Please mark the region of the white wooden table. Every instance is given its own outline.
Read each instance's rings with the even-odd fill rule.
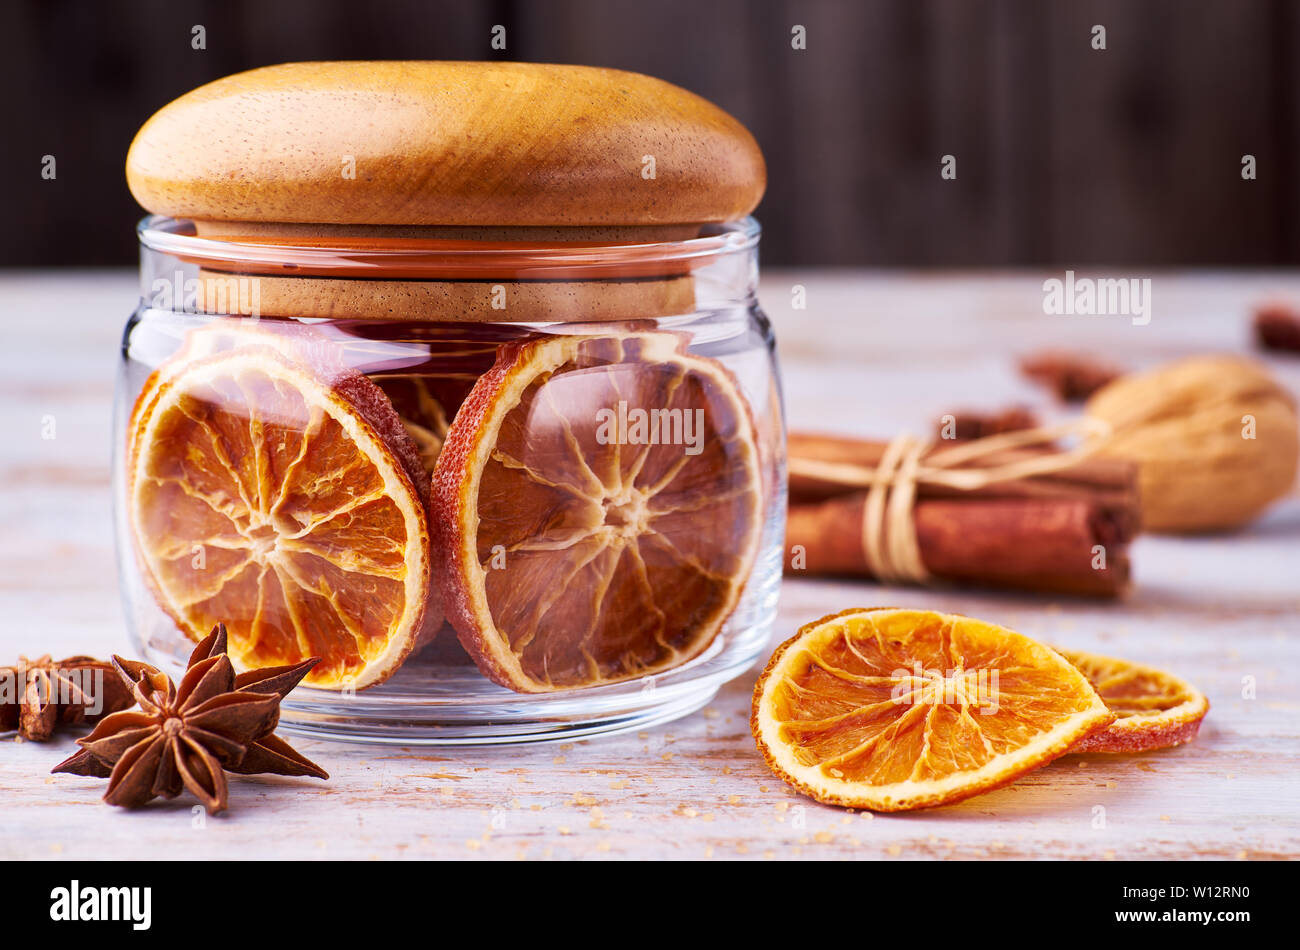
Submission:
[[[802,799],[770,774],[756,753],[746,722],[755,671],[730,684],[699,714],[647,732],[564,745],[439,750],[365,747],[299,740],[302,749],[332,772],[329,783],[273,777],[233,779],[230,813],[205,819],[187,798],[128,813],[98,803],[103,782],[47,773],[74,746],[71,737],[43,745],[0,740],[0,857],[302,857],[629,858],[1272,857],[1300,855],[1300,507],[1294,495],[1252,528],[1234,536],[1191,539],[1144,538],[1134,547],[1137,587],[1124,603],[1102,604],[970,591],[887,590],[848,582],[788,582],[774,638],[784,639],[802,622],[845,607],[883,602],[951,609],[995,620],[1051,642],[1132,657],[1185,674],[1209,694],[1213,707],[1197,743],[1139,757],[1068,756],[1009,787],[945,809],[898,816],[857,815]],[[1043,275],[767,274],[762,297],[779,331],[791,426],[884,437],[907,427],[926,433],[940,413],[962,407],[999,408],[1015,400],[1050,408],[1050,400],[1016,376],[1013,354],[1052,345],[1085,347],[1131,367],[1208,349],[1248,350],[1247,308],[1263,295],[1280,291],[1300,302],[1300,278],[1274,275],[1154,274],[1154,316],[1145,328],[1120,317],[1048,317],[1041,312]],[[108,486],[110,400],[121,327],[135,300],[134,275],[119,272],[0,275],[0,433],[0,663],[39,653],[104,655],[128,649],[115,583]],[[1300,359],[1269,361],[1292,388],[1300,393]],[[795,284],[806,287],[807,310],[789,307]],[[42,438],[52,418],[56,438]]]

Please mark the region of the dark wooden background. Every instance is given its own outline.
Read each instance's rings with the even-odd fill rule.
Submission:
[[[0,263],[11,266],[125,264],[134,261],[132,225],[140,214],[125,187],[121,164],[134,131],[152,111],[192,87],[231,72],[285,60],[343,58],[510,58],[616,66],[658,75],[713,99],[750,125],[768,157],[770,186],[762,207],[765,263],[788,265],[930,266],[1077,265],[1279,265],[1300,261],[1300,141],[1300,8],[1294,0],[468,0],[246,0],[105,2],[6,0],[0,9],[4,145],[0,163],[9,226],[0,230]],[[506,25],[508,49],[499,54],[488,47],[493,24]],[[58,179],[41,181],[40,160],[47,153],[58,157]],[[1241,180],[1241,155],[1257,156],[1258,180]],[[957,156],[957,181],[940,179],[944,154]],[[1090,48],[1092,25],[1107,27],[1107,50]],[[807,50],[790,48],[793,24],[807,27]],[[207,27],[207,49],[190,48],[193,24]]]

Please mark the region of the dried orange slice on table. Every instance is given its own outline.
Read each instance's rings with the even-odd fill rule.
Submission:
[[[1203,693],[1181,678],[1149,666],[1120,659],[1077,651],[1057,648],[1058,652],[1083,673],[1106,704],[1117,717],[1114,722],[1081,740],[1071,752],[1137,753],[1176,746],[1194,740],[1210,704]]]
[[[230,656],[242,669],[291,664],[313,656],[322,658],[305,682],[320,688],[361,688],[385,680],[441,618],[429,602],[431,552],[427,518],[427,484],[416,449],[384,394],[362,375],[342,368],[292,359],[277,346],[247,345],[202,358],[178,360],[158,372],[139,398],[129,437],[127,501],[131,531],[144,576],[159,603],[187,635],[198,641],[217,623],[227,624]]]
[[[849,807],[894,811],[948,804],[1005,784],[1071,750],[1075,743],[1115,718],[1082,674],[1052,650],[1011,630],[960,615],[918,610],[880,608],[847,610],[808,624],[776,651],[755,687],[751,727],[766,762],[783,780],[821,802]]]
[[[538,337],[503,345],[494,368],[479,380],[457,413],[437,462],[431,506],[444,607],[462,642],[489,679],[521,692],[541,692],[618,682],[673,668],[705,651],[734,609],[756,555],[763,517],[760,463],[750,409],[733,376],[719,361],[689,353],[682,335],[668,332],[610,332],[595,336]]]

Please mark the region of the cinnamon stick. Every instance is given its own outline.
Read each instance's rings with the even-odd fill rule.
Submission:
[[[1112,597],[1124,592],[1130,581],[1130,565],[1127,549],[1136,523],[1127,510],[1082,499],[936,499],[919,501],[912,512],[922,561],[930,573],[941,580],[1017,589]],[[791,506],[787,524],[786,567],[789,574],[871,576],[862,538],[865,492],[816,503]],[[1104,565],[1099,566],[1097,545],[1104,547]]]
[[[1041,424],[1033,412],[1022,406],[1013,406],[1002,410],[986,411],[966,409],[958,410],[942,418],[936,428],[937,438],[955,441],[966,441],[1003,433],[1032,429]],[[945,434],[949,430],[948,421],[951,420],[951,434]]]
[[[1128,546],[1140,527],[1135,466],[1123,460],[1089,459],[1059,471],[990,484],[970,491],[919,482],[911,516],[921,560],[927,572],[939,580],[1015,589],[1110,597],[1123,593],[1130,581]],[[866,492],[823,474],[798,474],[800,460],[848,464],[870,469],[879,463],[885,443],[795,433],[790,435],[791,503],[787,526],[786,567],[789,574],[872,576],[864,538]],[[1016,448],[981,460],[981,465],[1003,464],[1035,452]],[[930,455],[942,451],[945,446],[931,448]]]
[[[1049,388],[1064,402],[1083,402],[1095,392],[1121,375],[1122,371],[1115,367],[1102,363],[1087,355],[1063,351],[1046,351],[1024,357],[1019,364],[1023,375]]]
[[[986,498],[1075,496],[1081,492],[1113,497],[1116,502],[1136,497],[1136,467],[1125,459],[1097,457],[1088,459],[1058,472],[993,484],[969,491],[925,484],[918,486],[918,497],[979,497]],[[801,462],[845,464],[873,470],[880,462],[886,448],[885,442],[809,433],[791,433],[788,438],[789,492],[791,505],[821,500],[862,490],[857,486],[847,486],[825,475],[804,473],[799,468]],[[1044,453],[1031,449],[1008,449],[981,459],[982,467],[994,467]],[[923,461],[950,446],[939,443],[923,457]]]
[[[1281,301],[1271,301],[1256,308],[1254,326],[1257,342],[1265,349],[1281,351],[1300,352],[1300,315],[1295,308]]]

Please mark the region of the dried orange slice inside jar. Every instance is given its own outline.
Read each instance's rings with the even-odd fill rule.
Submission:
[[[416,450],[380,389],[360,374],[293,363],[273,347],[252,345],[181,364],[143,395],[148,404],[135,419],[127,470],[130,528],[145,578],[161,606],[193,640],[219,622],[229,629],[231,657],[247,668],[277,666],[313,655],[322,659],[308,676],[310,685],[361,688],[387,678],[413,649],[426,620],[431,556],[426,509],[428,489]]]
[[[452,622],[486,676],[515,690],[540,692],[621,681],[673,668],[704,650],[733,610],[753,564],[762,528],[761,460],[750,411],[731,374],[715,360],[688,354],[676,333],[644,332],[612,335],[546,337],[503,347],[495,369],[481,378],[459,412],[435,470],[433,512],[440,557],[440,583]]]
[[[125,335],[117,446],[123,581],[132,631],[145,656],[183,660],[189,642],[224,621],[234,662],[248,668],[322,657],[306,685],[349,693],[332,701],[290,697],[283,712],[300,727],[388,741],[484,741],[606,731],[687,713],[758,657],[774,616],[783,510],[783,432],[772,333],[756,302],[758,225],[749,217],[766,186],[763,160],[751,135],[729,114],[685,90],[639,74],[571,66],[503,63],[291,63],[227,77],[182,96],[148,120],[133,143],[126,168],[133,195],[154,215],[141,223],[143,300]]]

